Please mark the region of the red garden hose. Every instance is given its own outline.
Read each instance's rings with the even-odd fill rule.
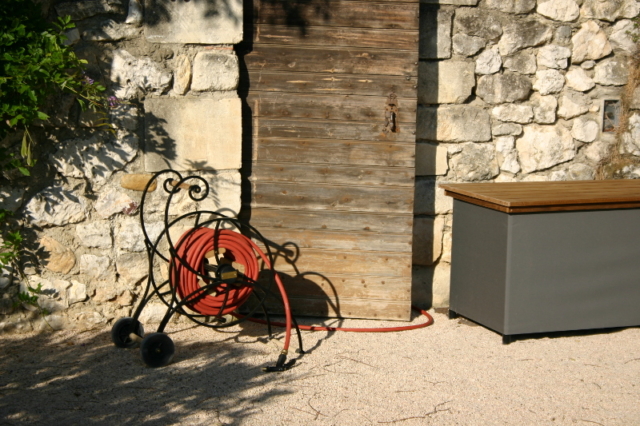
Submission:
[[[258,257],[262,259],[267,268],[272,268],[269,259],[252,240],[241,234],[227,230],[215,230],[208,228],[198,228],[187,231],[180,239],[177,245],[177,256],[184,262],[172,258],[173,270],[172,282],[182,300],[200,289],[199,276],[186,267],[183,262],[201,275],[205,275],[205,255],[212,250],[220,252],[221,247],[225,249],[221,256],[231,262],[236,262],[245,266],[244,276],[255,282],[258,278],[259,271]],[[189,308],[203,315],[216,316],[231,314],[239,318],[244,317],[234,312],[250,297],[253,288],[247,283],[238,285],[221,282],[216,288],[196,297],[190,296],[195,300],[185,303]],[[310,331],[380,332],[393,332],[417,329],[431,325],[434,321],[430,314],[423,310],[413,307],[427,318],[427,322],[406,326],[375,328],[348,328],[321,326],[310,326],[300,325],[298,329]],[[282,298],[286,323],[271,322],[272,325],[285,327],[286,331],[283,351],[288,351],[291,336],[292,320],[288,298],[283,284],[278,274],[274,273],[276,283]],[[267,321],[249,318],[250,321],[267,324]]]
[[[220,252],[221,247],[225,249],[223,256],[227,260],[241,264],[245,266],[244,275],[252,281],[257,281],[259,272],[259,266],[256,254],[261,258],[267,268],[271,268],[270,261],[255,243],[245,236],[235,232],[222,229],[198,228],[187,231],[180,239],[177,245],[177,257],[181,259],[193,269],[205,276],[205,254],[213,250]],[[229,314],[239,308],[248,298],[252,291],[252,287],[247,283],[237,286],[233,284],[221,283],[215,289],[207,291],[205,295],[195,297],[193,302],[185,303],[189,308],[203,315],[218,316]],[[193,272],[181,262],[174,258],[172,283],[176,286],[177,293],[183,299],[201,288],[198,282],[199,276]],[[281,295],[285,313],[286,323],[286,333],[283,351],[287,351],[289,347],[292,323],[289,302],[284,287],[278,275],[274,273],[276,283]]]

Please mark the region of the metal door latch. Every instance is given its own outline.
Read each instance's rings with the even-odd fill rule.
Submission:
[[[385,110],[385,123],[384,132],[386,133],[390,132],[395,133],[399,132],[397,122],[398,106],[397,95],[393,92],[389,94],[389,95],[386,101]]]

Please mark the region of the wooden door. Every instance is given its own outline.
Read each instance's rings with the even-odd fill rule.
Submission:
[[[411,261],[414,184],[415,130],[417,94],[419,0],[384,0],[378,1],[331,0],[253,0],[251,51],[244,56],[246,71],[243,87],[251,120],[252,154],[249,176],[251,182],[250,223],[275,244],[286,249],[276,263],[276,269],[282,272],[294,313],[305,315],[396,319],[409,320],[411,295]]]

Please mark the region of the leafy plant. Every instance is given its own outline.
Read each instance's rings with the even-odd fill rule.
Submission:
[[[104,95],[105,87],[85,74],[87,62],[76,55],[72,47],[68,45],[65,33],[75,27],[69,16],[62,17],[52,24],[42,15],[40,6],[32,0],[1,0],[0,8],[0,180],[5,172],[17,170],[24,176],[30,176],[29,168],[36,163],[33,153],[34,138],[31,131],[34,125],[46,122],[50,118],[47,110],[56,96],[62,93],[72,94],[81,107],[104,112],[105,122],[107,116],[106,111],[114,101]],[[0,208],[0,268],[12,267],[20,273],[17,263],[19,259],[23,236],[10,223],[11,212]],[[40,288],[29,289],[29,293],[23,293],[18,296],[20,301],[29,304],[36,303]],[[8,135],[20,135],[13,144]]]
[[[27,167],[35,164],[32,152],[33,139],[28,128],[38,121],[48,121],[49,115],[44,111],[55,94],[62,92],[73,94],[82,108],[105,109],[109,103],[103,94],[105,87],[85,75],[86,61],[77,57],[71,46],[66,45],[67,38],[65,32],[75,27],[69,16],[58,18],[57,22],[51,24],[45,20],[40,11],[40,7],[31,0],[3,0],[0,5],[0,139],[13,132],[23,131],[20,149],[21,160]],[[11,168],[20,167],[18,159],[7,156],[6,150],[0,162],[0,167]],[[19,170],[28,176],[28,169],[24,166]]]

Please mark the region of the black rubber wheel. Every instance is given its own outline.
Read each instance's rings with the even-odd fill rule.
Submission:
[[[153,368],[161,367],[169,364],[171,361],[175,352],[175,347],[173,342],[169,336],[163,333],[151,333],[146,335],[142,341],[140,347],[142,358],[146,365]]]
[[[130,338],[130,334],[133,333],[141,337],[144,337],[144,330],[142,325],[139,321],[129,317],[125,317],[118,320],[113,326],[111,332],[112,341],[117,347],[124,348],[131,348],[137,345],[137,341]]]

